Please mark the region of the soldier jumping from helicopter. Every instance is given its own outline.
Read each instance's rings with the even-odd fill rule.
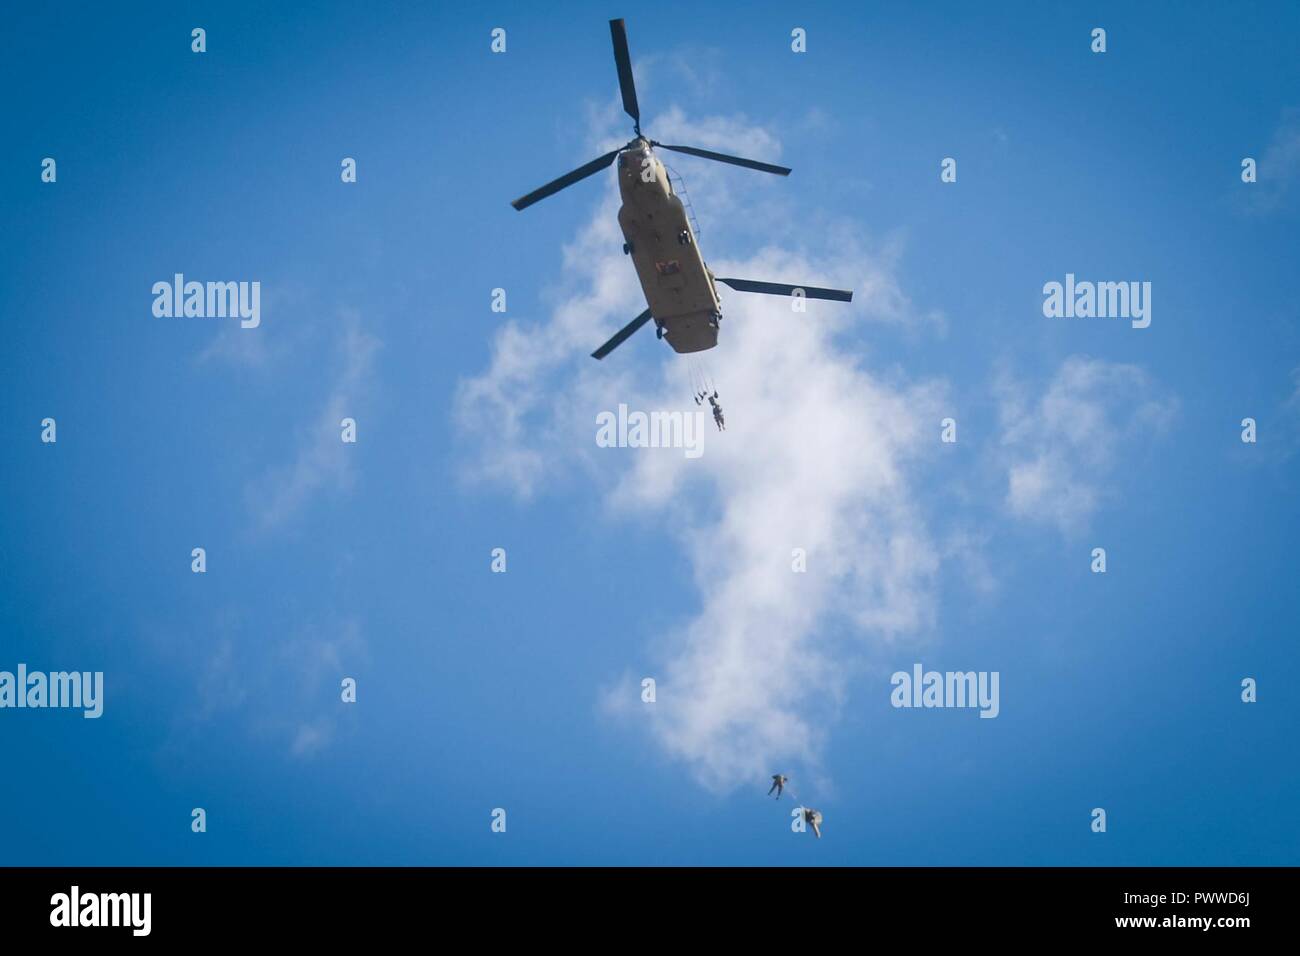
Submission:
[[[809,808],[803,808],[803,817],[805,822],[812,827],[816,837],[820,840],[820,825],[823,821],[823,816],[819,811]]]

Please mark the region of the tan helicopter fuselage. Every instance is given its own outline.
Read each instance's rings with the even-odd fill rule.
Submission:
[[[675,194],[668,173],[645,140],[619,155],[617,164],[622,205],[617,217],[652,316],[663,335],[677,352],[688,353],[712,348],[717,345],[720,305],[713,279],[696,244],[696,237],[681,198]]]

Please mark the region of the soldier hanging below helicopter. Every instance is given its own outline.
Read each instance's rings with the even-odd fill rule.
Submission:
[[[692,362],[689,367],[692,381],[693,396],[697,405],[702,405],[706,398],[711,408],[715,423],[719,431],[725,430],[725,420],[719,400],[719,394],[710,374],[706,367],[701,362]]]
[[[719,395],[715,389],[711,395],[705,392],[697,393],[695,399],[697,405],[702,404],[702,400],[706,397],[711,406],[714,419],[719,431],[725,431],[725,421],[722,409],[718,401]]]

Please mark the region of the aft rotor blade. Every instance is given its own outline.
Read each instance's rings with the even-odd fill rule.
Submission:
[[[849,291],[741,279],[717,277],[715,281],[723,283],[738,291],[778,295],[792,295],[795,289],[800,289],[806,298],[851,302],[853,293]]]
[[[516,210],[521,210],[611,165],[620,152],[621,148],[612,151],[558,178],[511,203]]]
[[[602,359],[643,326],[651,317],[651,311],[647,309],[619,331],[592,354],[595,359]]]
[[[654,146],[669,150],[683,153],[779,175],[786,176],[790,174],[792,170],[786,167],[728,155],[698,148],[676,145],[671,145],[654,142]]]
[[[610,20],[610,28],[623,104],[626,113],[633,118],[639,129],[639,107],[636,95],[624,19]]]

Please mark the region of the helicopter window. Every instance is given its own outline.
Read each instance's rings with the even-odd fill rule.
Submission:
[[[661,276],[672,275],[680,272],[680,265],[678,260],[671,260],[664,262],[656,262],[656,269]]]

